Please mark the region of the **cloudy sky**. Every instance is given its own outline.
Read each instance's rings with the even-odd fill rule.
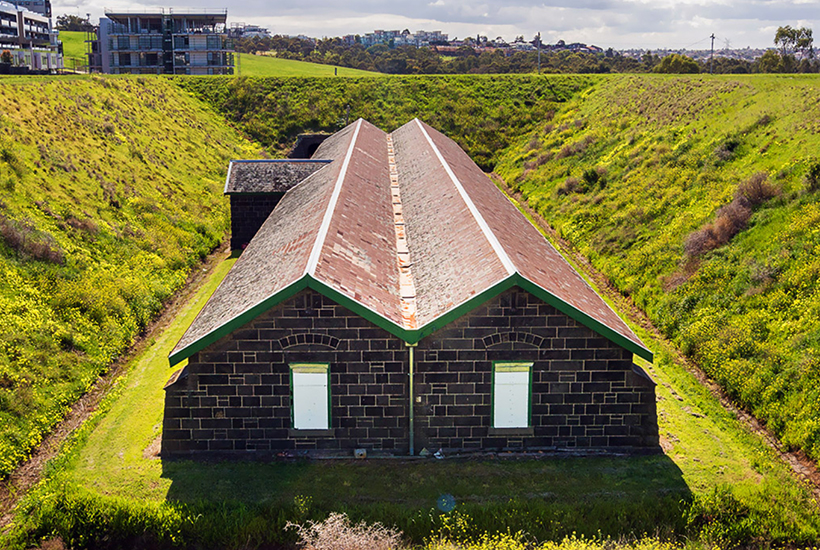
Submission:
[[[272,33],[293,35],[302,34],[316,37],[361,34],[377,29],[441,30],[453,38],[479,34],[494,38],[500,35],[511,42],[518,34],[530,40],[539,30],[545,43],[553,43],[560,39],[618,49],[637,48],[651,49],[668,48],[708,49],[712,32],[716,35],[715,48],[770,47],[777,27],[783,25],[820,27],[820,2],[816,0],[724,0],[716,1],[694,0],[411,0],[398,1],[370,0],[308,0],[303,2],[290,0],[175,0],[171,5],[176,8],[228,9],[228,21],[257,24],[267,27]],[[90,14],[94,22],[103,14],[103,8],[84,0],[52,0],[55,13]],[[113,10],[157,9],[158,5],[129,0],[105,0],[106,9]]]

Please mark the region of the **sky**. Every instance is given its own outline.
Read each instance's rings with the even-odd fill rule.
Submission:
[[[493,39],[499,36],[510,42],[521,34],[529,41],[540,31],[543,43],[578,42],[617,49],[710,49],[710,34],[715,33],[715,48],[770,48],[778,26],[816,27],[820,33],[820,2],[816,0],[551,0],[408,0],[400,1],[368,0],[310,0],[303,2],[288,0],[177,0],[170,6],[176,9],[228,9],[228,22],[254,24],[268,28],[273,34],[297,35],[301,34],[319,38],[371,32],[375,29],[395,30],[441,30],[452,39],[480,34]],[[104,13],[100,4],[91,4],[85,0],[51,0],[55,15],[66,13],[84,16],[89,12],[94,23]],[[138,10],[157,10],[159,5],[130,0],[106,0],[105,7],[111,11]]]

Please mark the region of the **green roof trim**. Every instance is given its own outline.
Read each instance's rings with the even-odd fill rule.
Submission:
[[[413,345],[429,335],[515,285],[512,277],[508,277],[445,313],[420,329],[408,330],[385,318],[362,304],[321,282],[311,278],[308,287],[324,295],[406,342]]]
[[[169,356],[170,366],[175,365],[234,331],[268,310],[305,289],[309,288],[329,298],[404,341],[410,344],[414,344],[505,291],[516,286],[534,295],[563,313],[616,344],[650,362],[653,362],[653,353],[642,345],[626,337],[567,303],[540,286],[530,281],[518,273],[514,273],[442,315],[419,329],[407,330],[365,306],[359,302],[306,274],[296,281],[185,348]]]
[[[542,287],[532,282],[517,273],[518,287],[529,292],[568,316],[627,350],[650,362],[653,362],[653,354],[650,350],[628,338],[593,318],[557,297]]]
[[[308,286],[307,276],[306,275],[234,318],[182,349],[169,355],[170,366],[174,366],[239,328],[273,307],[290,298]]]
[[[222,195],[229,196],[273,196],[277,195],[282,197],[287,193],[283,191],[255,192],[231,191],[225,191]]]

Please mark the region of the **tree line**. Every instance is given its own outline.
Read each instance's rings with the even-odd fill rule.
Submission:
[[[534,51],[509,51],[505,47],[492,51],[479,51],[468,45],[462,46],[456,51],[441,55],[435,47],[392,46],[388,44],[378,44],[367,47],[359,43],[349,44],[337,37],[314,41],[277,35],[269,37],[240,38],[235,40],[235,50],[244,53],[267,53],[283,58],[391,74],[484,74],[529,73],[539,70],[538,53]],[[811,29],[786,26],[778,29],[774,42],[778,49],[767,51],[755,61],[716,56],[711,60],[695,60],[685,55],[675,54],[662,57],[652,53],[646,53],[639,59],[623,55],[611,49],[598,53],[564,51],[541,51],[540,72],[578,74],[605,73],[712,73],[719,74],[820,72],[820,62],[815,58]]]

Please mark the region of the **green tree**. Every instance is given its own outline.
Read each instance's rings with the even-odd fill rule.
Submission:
[[[778,27],[775,35],[774,42],[780,49],[781,53],[781,57],[795,53],[799,53],[802,57],[806,57],[810,58],[814,57],[812,29],[803,27],[799,28],[793,28],[789,25],[782,27]]]
[[[76,15],[68,14],[65,14],[57,16],[55,28],[62,31],[87,31],[93,28],[89,20],[80,17]]]
[[[767,50],[756,62],[758,72],[763,73],[773,73],[782,72],[782,67],[783,65],[781,56],[773,50]]]
[[[699,73],[699,66],[692,58],[679,54],[672,54],[663,58],[659,64],[654,67],[653,72],[669,74],[695,74]]]

